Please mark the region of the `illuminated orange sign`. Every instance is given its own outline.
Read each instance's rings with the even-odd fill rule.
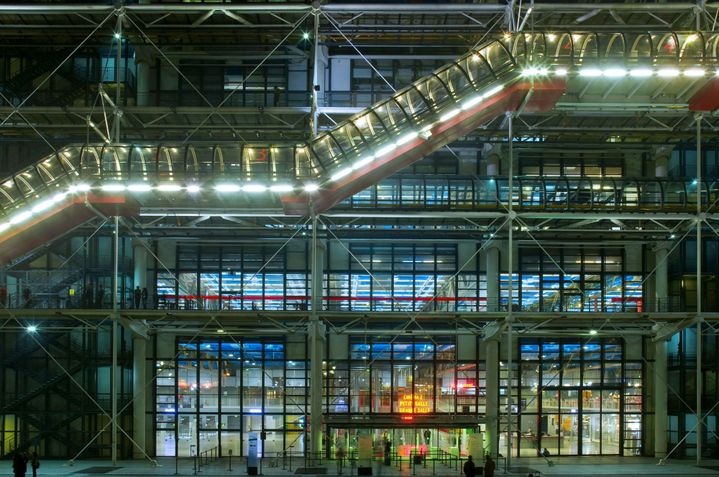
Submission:
[[[429,400],[422,396],[410,394],[402,396],[399,401],[399,412],[402,414],[423,414],[430,413],[431,409]]]

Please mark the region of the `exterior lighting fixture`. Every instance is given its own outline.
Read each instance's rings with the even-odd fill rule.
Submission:
[[[444,122],[456,116],[460,113],[460,111],[462,110],[454,108],[456,109],[453,109],[441,116],[439,120],[442,122]]]
[[[319,185],[315,183],[308,183],[304,185],[304,191],[310,193],[311,193],[315,192],[319,190]]]
[[[120,33],[116,33],[118,32],[114,33],[114,38],[118,40],[121,38],[121,37]]]
[[[499,92],[504,88],[504,85],[499,85],[483,93],[482,97],[485,99],[489,97],[494,95]]]
[[[529,67],[525,68],[522,72],[522,76],[531,76],[546,75],[548,71],[548,68]]]
[[[239,185],[235,184],[223,183],[224,184],[219,184],[215,185],[215,190],[222,193],[226,193],[239,192],[241,189]],[[189,186],[188,189],[189,191]]]
[[[379,157],[387,154],[395,150],[397,146],[393,143],[383,147],[379,149],[375,155],[375,157]]]
[[[401,137],[396,143],[397,146],[400,146],[409,142],[413,140],[418,137],[418,133],[416,132],[411,132]]]
[[[242,187],[242,191],[249,193],[256,193],[265,192],[267,189],[267,187],[263,185],[259,184],[249,184]]]
[[[548,41],[552,42],[556,40],[556,35],[551,33],[546,36],[546,37]]]
[[[182,188],[180,185],[176,184],[161,184],[157,186],[157,190],[161,192],[177,192],[181,190]]]
[[[605,77],[614,78],[618,78],[623,77],[627,75],[627,73],[626,69],[622,68],[609,68],[604,70],[603,74]]]
[[[58,193],[53,196],[52,199],[53,202],[59,202],[65,199],[67,195],[67,193]]]
[[[649,77],[653,75],[653,73],[652,69],[648,68],[635,68],[631,70],[630,69],[629,75],[632,77]]]
[[[88,184],[82,183],[78,183],[80,184],[75,184],[69,187],[68,191],[71,193],[82,192],[86,192],[90,190],[90,186]]]
[[[127,186],[127,190],[131,192],[148,192],[152,190],[152,186],[148,184],[138,183],[136,184],[131,184]]]
[[[35,325],[30,325],[26,327],[27,332],[32,333],[38,332],[37,331],[37,326]]]
[[[331,181],[336,181],[348,175],[352,172],[352,168],[351,167],[348,167],[341,169],[336,172],[331,177]]]
[[[684,76],[696,78],[697,77],[701,77],[705,76],[706,72],[703,68],[690,68],[684,71]]]
[[[11,227],[11,224],[8,222],[0,224],[0,232],[3,232],[7,230]]]
[[[126,188],[125,185],[116,183],[112,183],[108,184],[103,184],[100,189],[106,192],[120,192],[125,191]]]
[[[675,234],[671,234],[669,237],[669,239],[675,239],[676,237],[676,235]]]
[[[186,189],[188,193],[195,194],[195,193],[199,193],[201,190],[200,186],[196,184],[190,184],[192,185],[188,185]]]
[[[216,332],[221,334],[226,332],[225,331],[224,329],[223,329],[217,329]]]
[[[270,191],[273,192],[292,192],[293,190],[293,186],[288,184],[278,184],[270,186]]]
[[[554,71],[555,76],[562,77],[567,76],[568,71],[567,70],[566,68],[556,68]]]
[[[482,95],[478,95],[466,101],[462,104],[460,109],[465,110],[471,109],[473,107],[480,103],[483,99]]]
[[[47,199],[33,206],[31,210],[33,214],[36,214],[44,211],[52,207],[52,206],[57,202],[51,199]]]
[[[9,222],[11,225],[15,225],[23,222],[27,220],[32,216],[32,212],[28,211],[26,211],[18,214],[12,217]]]
[[[680,72],[678,69],[674,68],[662,68],[657,71],[657,75],[660,77],[667,78],[671,78],[679,76]]]
[[[352,165],[352,169],[355,170],[359,169],[367,165],[372,162],[375,158],[374,156],[368,156],[368,157],[361,159]]]
[[[591,329],[590,331],[589,329],[589,334],[593,336],[596,335],[597,335],[598,331],[595,329]]]
[[[302,36],[303,40],[308,40],[310,37],[309,33],[307,32],[303,32]]]
[[[584,68],[579,71],[580,76],[585,77],[598,77],[602,75],[602,71],[598,68]]]

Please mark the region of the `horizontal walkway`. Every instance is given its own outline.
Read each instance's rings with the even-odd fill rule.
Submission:
[[[656,466],[656,459],[648,458],[597,457],[555,458],[555,466],[549,467],[543,459],[530,458],[514,460],[514,471],[508,474],[498,469],[496,475],[527,476],[529,472],[538,472],[541,477],[560,476],[613,476],[632,477],[662,475],[671,475],[675,477],[702,476],[719,476],[719,460],[708,460],[698,468],[692,460],[682,461],[676,460],[664,466]],[[114,470],[108,460],[96,460],[78,461],[70,467],[66,461],[42,461],[38,476],[90,476],[103,474],[117,476],[146,476],[195,475],[192,459],[181,459],[176,463],[174,458],[160,458],[158,467],[153,466],[145,460],[121,461]],[[418,466],[415,474],[405,465],[400,472],[396,466],[390,467],[379,466],[376,462],[373,476],[412,476],[429,477],[433,475],[451,477],[464,477],[459,471],[437,464],[434,475],[431,466],[426,467]],[[223,458],[201,467],[201,472],[195,474],[202,477],[240,475],[247,475],[244,459],[232,458],[232,471],[229,470],[229,458]],[[292,462],[292,471],[278,467],[269,467],[267,463],[263,464],[262,474],[267,477],[296,475],[297,468],[303,464],[299,458],[296,463]],[[0,476],[12,476],[11,461],[5,461],[0,471]],[[335,462],[329,462],[326,475],[339,475]],[[357,475],[356,469],[344,469],[342,476]],[[312,473],[305,475],[319,475]]]

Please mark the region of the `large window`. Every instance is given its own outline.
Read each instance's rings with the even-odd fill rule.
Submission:
[[[515,452],[522,456],[536,456],[539,449],[547,448],[553,455],[638,455],[641,450],[643,399],[642,376],[642,362],[625,361],[622,339],[563,340],[541,339],[520,340],[520,360],[514,374],[515,378],[519,376],[519,393],[513,392],[515,420],[518,431],[513,444]],[[502,394],[506,396],[506,381]]]
[[[158,456],[190,456],[215,448],[225,455],[231,450],[233,455],[246,455],[249,434],[266,432],[267,439],[261,442],[259,452],[264,456],[275,455],[292,445],[297,453],[304,450],[304,416],[306,411],[307,367],[304,361],[286,360],[284,342],[266,340],[204,339],[189,341],[180,340],[177,344],[176,360],[158,360],[155,365],[157,374],[155,415],[156,451]]]

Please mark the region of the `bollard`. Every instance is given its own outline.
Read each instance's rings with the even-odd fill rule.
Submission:
[[[232,471],[232,449],[230,449],[228,450],[229,458],[229,467],[228,471]]]

